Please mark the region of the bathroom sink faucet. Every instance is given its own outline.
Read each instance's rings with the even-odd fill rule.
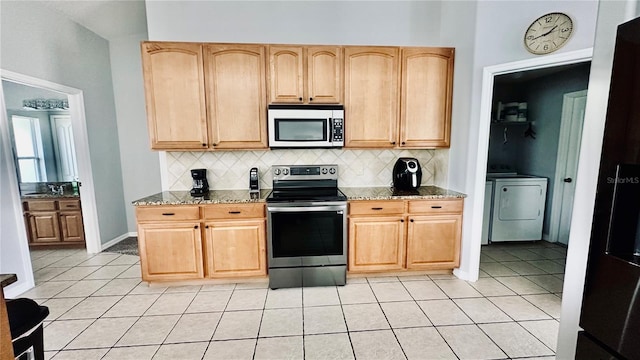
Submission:
[[[59,185],[49,184],[48,186],[52,194],[61,195],[65,194],[64,193],[64,187],[63,185]]]

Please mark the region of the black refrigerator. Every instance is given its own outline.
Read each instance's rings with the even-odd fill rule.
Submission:
[[[612,73],[595,205],[591,239],[580,321],[581,331],[578,336],[576,359],[640,359],[640,17],[618,26]]]

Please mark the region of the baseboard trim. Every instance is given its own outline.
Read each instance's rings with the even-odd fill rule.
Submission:
[[[5,298],[16,298],[20,296],[22,294],[31,289],[36,285],[34,284],[30,284],[30,283],[26,281],[20,284],[15,284],[15,286],[5,288],[4,290],[4,294]]]
[[[130,237],[137,237],[137,232],[129,232],[115,238],[105,243],[101,243],[101,252],[110,247]]]

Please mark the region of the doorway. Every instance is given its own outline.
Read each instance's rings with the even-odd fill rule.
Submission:
[[[82,204],[82,214],[84,226],[87,253],[99,253],[101,249],[93,176],[90,158],[85,116],[83,94],[81,90],[5,70],[0,70],[0,76],[1,80],[41,89],[48,91],[66,95],[68,99],[69,116],[73,130],[73,136],[77,166],[77,175],[82,181],[82,189],[80,193]],[[23,222],[21,202],[19,198],[19,188],[17,175],[8,178],[6,186],[15,190],[11,193],[15,215],[20,214],[17,218]],[[22,264],[30,264],[30,259],[25,227],[21,226],[22,236],[11,240],[20,243],[16,245],[21,249],[20,253]],[[3,127],[8,127],[7,110],[4,104],[0,110],[3,114],[0,118],[4,122]],[[4,89],[0,86],[0,96],[5,97]],[[27,288],[34,286],[32,284],[23,284]],[[13,172],[17,172],[12,162]]]

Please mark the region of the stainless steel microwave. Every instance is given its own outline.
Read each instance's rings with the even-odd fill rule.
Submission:
[[[328,148],[344,146],[344,107],[340,105],[268,105],[268,125],[269,147],[274,148]]]

